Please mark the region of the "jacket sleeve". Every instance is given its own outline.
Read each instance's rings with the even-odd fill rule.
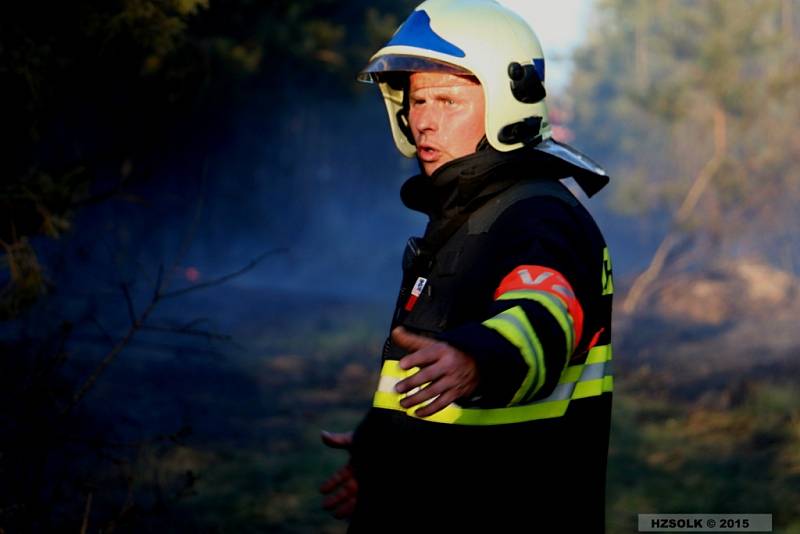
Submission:
[[[505,406],[528,403],[549,394],[555,386],[562,371],[572,356],[583,334],[583,303],[586,299],[590,262],[586,258],[588,247],[570,207],[555,199],[538,197],[517,203],[501,215],[489,231],[495,268],[490,282],[494,290],[492,302],[480,321],[470,322],[440,334],[439,338],[473,357],[478,365],[480,384],[471,399],[461,399],[460,404],[488,407]]]

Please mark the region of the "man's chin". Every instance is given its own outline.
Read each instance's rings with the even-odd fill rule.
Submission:
[[[435,161],[425,161],[419,160],[420,166],[423,171],[426,175],[430,176],[439,168],[445,163],[439,160]]]

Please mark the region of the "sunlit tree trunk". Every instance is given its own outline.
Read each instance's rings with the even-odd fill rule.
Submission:
[[[723,162],[727,151],[727,137],[726,114],[718,104],[713,111],[714,133],[714,152],[712,156],[696,176],[681,205],[675,215],[671,229],[659,245],[648,267],[636,278],[623,303],[623,311],[630,314],[636,310],[647,290],[653,282],[662,272],[668,255],[679,241],[679,230],[694,212],[700,199]]]

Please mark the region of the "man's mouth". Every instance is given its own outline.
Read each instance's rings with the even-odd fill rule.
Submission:
[[[440,151],[432,146],[428,145],[420,145],[417,149],[417,153],[420,159],[425,162],[432,162],[437,160],[440,155]]]

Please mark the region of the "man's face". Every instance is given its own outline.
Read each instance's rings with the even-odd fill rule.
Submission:
[[[484,99],[482,86],[473,78],[441,73],[431,73],[421,72],[410,75],[409,102],[410,107],[408,119],[417,150],[417,154],[425,173],[429,176],[442,165],[454,159],[473,153],[485,132]]]

